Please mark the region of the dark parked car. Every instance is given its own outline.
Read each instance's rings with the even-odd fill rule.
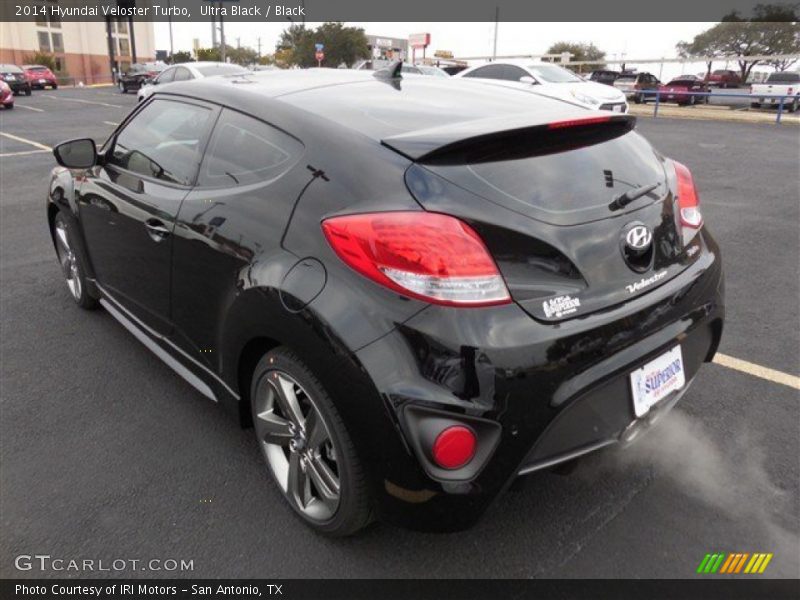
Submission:
[[[91,138],[59,144],[45,212],[70,294],[82,308],[101,306],[192,385],[253,429],[270,474],[294,511],[316,530],[337,535],[353,533],[375,517],[416,528],[452,531],[472,525],[511,480],[617,442],[629,443],[677,402],[720,342],[724,310],[722,271],[718,247],[704,225],[692,176],[686,167],[657,153],[635,130],[633,116],[596,113],[570,103],[464,79],[398,76],[399,66],[381,73],[341,70],[300,70],[210,78],[160,87],[124,120],[98,152]]]
[[[694,105],[698,103],[708,103],[708,97],[701,94],[709,92],[708,87],[703,80],[693,75],[682,75],[659,87],[661,102],[674,102],[680,105]],[[700,94],[692,93],[699,92]]]
[[[705,81],[708,85],[715,86],[722,88],[734,88],[739,87],[742,83],[741,75],[737,72],[732,70],[716,70],[705,77]]]
[[[32,87],[42,89],[49,87],[54,90],[58,88],[58,82],[55,74],[46,65],[24,65],[23,68],[27,79]]]
[[[596,70],[591,72],[588,78],[592,81],[608,85],[613,85],[614,81],[620,76],[620,72],[611,70]]]
[[[167,67],[165,63],[154,62],[150,63],[136,63],[131,65],[130,69],[119,77],[118,86],[122,93],[139,90],[143,85],[153,79]]]
[[[0,105],[9,110],[14,108],[14,96],[12,91],[10,87],[4,80],[0,79]]]
[[[27,78],[23,69],[13,64],[0,64],[0,76],[11,89],[14,95],[22,93],[28,96],[32,94],[31,85]]]

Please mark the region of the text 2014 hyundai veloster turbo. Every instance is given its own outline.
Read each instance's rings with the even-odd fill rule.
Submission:
[[[293,509],[314,529],[338,536],[356,531],[375,517],[418,529],[452,530],[470,526],[515,477],[557,464],[618,441],[628,441],[678,400],[719,344],[724,314],[723,280],[718,247],[704,226],[692,177],[687,167],[660,155],[634,129],[634,117],[593,111],[533,94],[474,82],[356,71],[312,70],[235,76],[169,86],[135,109],[98,152],[90,139],[58,145],[46,209],[55,247],[71,293],[82,308],[100,304],[186,380],[252,426],[272,477]]]

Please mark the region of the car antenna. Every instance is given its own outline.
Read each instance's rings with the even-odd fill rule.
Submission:
[[[403,59],[395,61],[383,68],[374,72],[373,76],[379,79],[386,79],[393,80],[402,78],[401,71],[402,69]]]

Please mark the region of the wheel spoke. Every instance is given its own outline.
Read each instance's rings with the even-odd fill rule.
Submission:
[[[262,412],[257,415],[257,421],[256,425],[260,439],[269,444],[276,444],[282,446],[287,446],[292,437],[289,421],[278,416],[270,410]]]
[[[278,395],[278,399],[285,416],[294,423],[297,427],[302,428],[305,420],[296,395],[294,382],[277,373],[273,373],[274,380],[277,383],[276,388]]]
[[[300,464],[301,458],[299,453],[293,452],[289,456],[288,473],[287,492],[291,498],[293,498],[300,508],[305,508],[307,503],[307,477]]]
[[[305,434],[308,447],[315,449],[320,447],[323,443],[329,439],[328,433],[322,420],[315,409],[312,409],[305,421]]]
[[[59,242],[64,250],[68,251],[70,248],[68,240],[67,235],[66,227],[60,226],[56,226],[56,234]]]
[[[307,474],[313,483],[319,495],[319,499],[327,506],[333,510],[335,510],[339,497],[339,481],[337,477],[326,463],[319,457],[313,456],[307,463]]]

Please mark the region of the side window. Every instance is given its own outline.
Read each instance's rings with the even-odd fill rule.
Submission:
[[[168,69],[163,72],[156,78],[156,83],[160,84],[172,82],[175,75],[176,69],[172,68],[173,69]]]
[[[117,136],[108,163],[140,175],[179,185],[192,185],[200,158],[201,144],[210,125],[212,111],[206,108],[181,102],[157,99],[149,104],[133,118]]]
[[[487,65],[469,73],[463,77],[485,78],[490,79],[503,79],[505,68],[503,65]]]
[[[528,76],[529,77],[531,76],[521,68],[513,65],[507,65],[504,70],[504,75],[503,79],[519,82],[520,78]]]
[[[194,79],[190,71],[184,67],[177,67],[174,71],[174,77],[173,81],[184,81]]]
[[[296,163],[303,151],[303,145],[298,140],[263,122],[231,110],[225,109],[218,120],[202,165],[198,185],[211,187],[243,185],[273,180],[285,173]]]

